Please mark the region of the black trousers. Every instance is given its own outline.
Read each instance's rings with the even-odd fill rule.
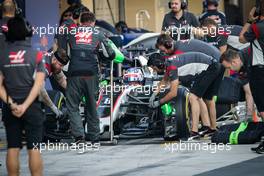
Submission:
[[[98,82],[98,77],[96,76],[79,77],[75,76],[77,77],[69,77],[68,80],[66,92],[66,105],[68,112],[70,120],[71,127],[72,133],[75,138],[84,137],[85,137],[83,124],[82,121],[79,111],[79,105],[81,101],[82,96],[85,96],[86,100],[85,109],[86,120],[88,128],[88,134],[87,134],[92,141],[99,140],[100,130],[99,123],[99,118],[97,114],[96,105],[96,98],[99,86]]]
[[[259,112],[264,112],[264,65],[263,67],[253,66],[250,70],[250,82],[249,80],[251,90],[252,92],[253,98]]]

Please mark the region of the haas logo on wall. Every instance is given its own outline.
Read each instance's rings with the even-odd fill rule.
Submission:
[[[76,44],[91,44],[92,42],[92,32],[78,32],[75,36],[76,40]]]
[[[10,52],[9,57],[11,65],[12,64],[20,64],[24,63],[24,56],[26,52],[25,50],[21,50],[17,52]]]

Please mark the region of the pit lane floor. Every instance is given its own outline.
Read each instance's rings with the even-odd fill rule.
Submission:
[[[263,175],[264,156],[255,154],[250,151],[250,147],[257,146],[255,145],[221,146],[207,145],[208,140],[202,140],[197,143],[164,143],[162,139],[157,138],[153,139],[121,140],[117,146],[101,146],[98,151],[88,151],[79,155],[77,151],[66,150],[62,151],[56,150],[46,150],[42,152],[44,163],[44,176],[78,176],[82,175],[103,176],[120,176],[124,175],[128,176],[149,175],[156,176],[160,175],[169,176],[187,176],[191,175],[212,176],[222,175],[226,176],[230,175],[234,176],[238,175],[257,176]],[[3,166],[0,166],[0,176],[7,175],[6,171],[5,160],[6,151],[5,146],[4,128],[0,128],[0,162]],[[25,176],[30,175],[27,166],[27,154],[25,148],[21,152],[21,176]]]

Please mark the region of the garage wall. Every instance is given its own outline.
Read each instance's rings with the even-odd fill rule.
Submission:
[[[126,0],[125,3],[125,9],[126,17],[126,21],[129,27],[137,27],[149,29],[155,31],[156,27],[156,14],[157,12],[155,6],[156,8],[156,0]]]
[[[95,14],[97,19],[103,19],[109,23],[113,25],[119,21],[119,5],[118,0],[109,0],[110,5],[111,9],[111,11],[110,10],[108,5],[107,0],[96,0],[94,5],[95,7]],[[113,17],[112,19],[112,15],[113,14]],[[111,14],[111,12],[112,10],[112,14]]]
[[[247,21],[248,15],[253,7],[255,6],[255,1],[251,0],[252,1],[245,1],[245,0],[240,3],[242,3],[243,11],[243,19],[244,23]]]
[[[141,23],[137,21],[139,21],[136,17],[136,14],[143,10],[149,13],[150,17],[149,20],[146,16],[142,15],[145,18],[142,20],[140,18],[140,22],[141,21],[143,21],[143,26],[148,29],[152,31],[159,32],[160,32],[164,15],[170,11],[169,7],[168,9],[168,4],[169,0],[144,0],[146,1],[140,0],[127,0],[125,1],[126,21],[130,27],[143,27],[141,26],[136,26]],[[197,16],[201,14],[202,10],[202,4],[203,0],[189,0],[189,11],[193,13]],[[224,0],[220,1],[219,10],[224,11]]]
[[[163,19],[164,15],[169,12],[168,5],[169,0],[125,0],[125,19],[129,27],[142,27],[150,30],[156,32],[160,32]],[[106,0],[95,0],[95,5],[96,15],[98,19],[102,19],[114,24],[110,15]],[[189,10],[196,15],[200,15],[202,11],[202,0],[189,0]],[[119,21],[118,6],[118,0],[109,0],[114,14],[115,22]],[[93,12],[93,0],[82,0],[83,4],[88,7]],[[60,13],[68,7],[66,0],[60,0]],[[224,0],[221,0],[219,8],[222,11],[224,11]]]

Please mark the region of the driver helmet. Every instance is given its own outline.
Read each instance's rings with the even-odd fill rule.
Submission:
[[[144,80],[144,76],[142,70],[139,68],[130,68],[126,70],[123,77],[124,83],[130,84],[133,83],[142,83]]]

